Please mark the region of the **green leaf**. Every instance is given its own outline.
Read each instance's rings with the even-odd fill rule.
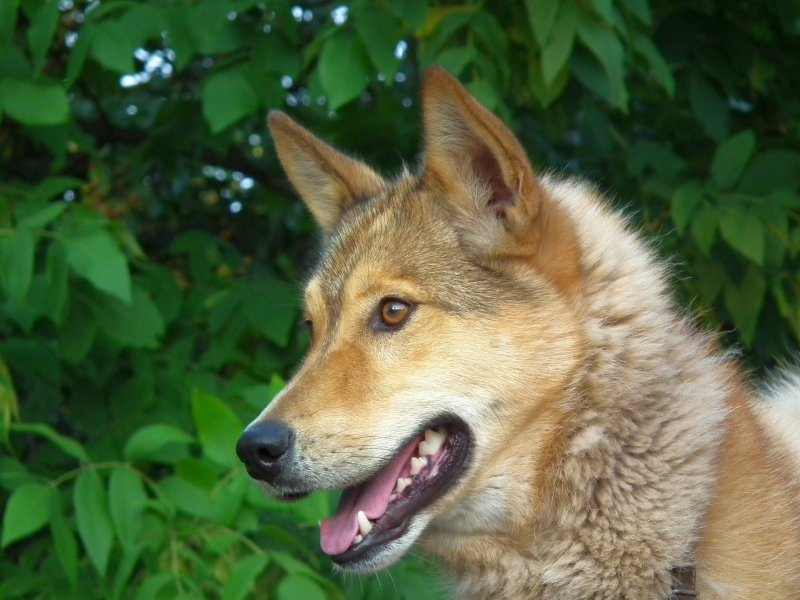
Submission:
[[[309,578],[299,574],[295,574],[284,577],[278,585],[276,592],[276,596],[278,600],[297,600],[301,598],[304,600],[326,600],[327,596],[324,591],[316,582]]]
[[[108,296],[100,297],[95,299],[98,330],[110,338],[123,345],[135,348],[157,348],[165,328],[163,319],[156,305],[144,291],[138,288],[134,288],[130,304],[124,304],[115,298]]]
[[[202,107],[203,115],[214,134],[218,133],[242,119],[251,115],[258,109],[259,103],[258,96],[244,72],[239,68],[229,68],[212,74],[206,78],[202,91]]]
[[[11,431],[15,433],[23,433],[37,435],[46,439],[66,454],[76,459],[81,462],[87,462],[89,458],[86,451],[82,445],[75,440],[58,433],[49,426],[45,424],[35,423],[16,423],[11,425]]]
[[[508,34],[498,20],[491,12],[482,11],[475,14],[469,23],[471,30],[475,37],[476,42],[486,51],[481,54],[488,54],[498,62],[497,67],[498,73],[508,74],[508,65],[504,64],[509,59],[508,55],[509,41]],[[485,71],[487,76],[491,76],[496,67],[492,66],[490,70]]]
[[[764,277],[758,269],[751,266],[747,270],[741,282],[737,284],[729,280],[725,288],[725,304],[741,337],[747,346],[751,345],[755,335],[759,317],[766,294],[767,287]]]
[[[652,76],[655,80],[666,92],[669,97],[673,97],[675,92],[675,83],[672,71],[661,53],[651,39],[642,35],[638,35],[634,37],[634,44],[638,52],[644,57],[648,64]]]
[[[70,293],[69,268],[64,247],[60,242],[50,243],[47,249],[44,277],[47,299],[46,310],[48,318],[59,328],[63,325],[67,317],[67,313],[71,306],[69,301]]]
[[[125,28],[118,22],[111,20],[92,25],[91,56],[98,62],[109,70],[122,74],[133,73],[135,69],[133,60],[136,44],[129,36]]]
[[[416,32],[423,28],[427,20],[429,10],[429,6],[427,0],[391,0],[391,10],[396,15],[410,28],[412,32]]]
[[[732,208],[723,212],[719,224],[721,234],[727,244],[758,265],[762,265],[764,260],[765,240],[765,228],[763,222],[754,216],[744,214]]]
[[[244,600],[253,589],[257,578],[263,571],[269,562],[268,556],[264,554],[247,556],[237,561],[231,568],[223,593],[222,600]],[[298,599],[303,597],[299,595]]]
[[[335,110],[359,97],[367,89],[369,71],[363,46],[359,38],[351,32],[346,30],[339,30],[326,41],[321,51],[318,63],[318,71],[321,85],[328,99],[330,110]]]
[[[466,87],[470,93],[482,104],[491,110],[494,110],[498,108],[500,102],[496,90],[490,83],[483,79],[476,79],[467,84]]]
[[[118,537],[124,547],[130,548],[135,544],[142,527],[143,515],[148,503],[148,499],[140,475],[129,468],[115,468],[111,473],[109,480],[109,503],[111,519]]]
[[[615,13],[612,0],[590,0],[595,13],[601,17],[606,23],[613,26],[616,20],[615,17]]]
[[[40,183],[27,195],[25,204],[33,204],[35,207],[39,203],[45,202],[63,194],[67,190],[73,190],[79,188],[85,184],[85,181],[74,177],[62,176],[49,177]],[[25,205],[21,205],[18,209],[20,219],[29,214],[28,212],[21,212]],[[58,205],[68,205],[63,202]]]
[[[628,10],[640,20],[644,25],[652,25],[652,14],[650,8],[649,0],[623,0],[623,3]]]
[[[671,217],[676,226],[679,233],[683,235],[696,209],[703,197],[704,188],[697,182],[691,181],[678,188],[673,195],[671,202]]]
[[[227,17],[231,10],[235,10],[236,2],[214,0],[195,3],[178,11],[186,22],[192,45],[199,54],[210,55],[232,53],[238,49],[249,50],[246,43],[250,40],[238,34],[240,30]],[[249,8],[249,4],[244,3],[243,8]]]
[[[19,0],[3,0],[0,4],[0,47],[7,45],[11,40],[16,27],[17,15]]]
[[[402,39],[402,28],[400,22],[393,16],[384,10],[364,4],[355,14],[355,22],[356,28],[362,40],[368,56],[378,72],[384,74],[387,81],[392,81],[400,65],[400,61],[395,55],[396,44]]]
[[[269,340],[279,346],[284,347],[288,345],[291,332],[296,322],[297,316],[298,298],[296,290],[292,287],[276,279],[267,277],[262,279],[259,283],[249,286],[245,293],[243,310],[248,323],[255,329]]]
[[[179,446],[184,447],[196,441],[190,434],[176,427],[167,424],[155,423],[141,428],[131,435],[125,445],[123,453],[126,459],[131,462],[138,462],[156,460],[164,454],[170,447]]]
[[[1,354],[0,356],[0,439],[4,444],[8,444],[8,434],[10,430],[11,423],[15,420],[19,418],[19,401],[11,374]]]
[[[41,209],[25,216],[17,221],[17,226],[21,228],[31,229],[44,227],[57,218],[70,206],[65,202],[58,202],[47,205]]]
[[[323,582],[326,580],[306,564],[295,558],[286,552],[278,551],[272,551],[271,557],[280,567],[290,575],[302,575]]]
[[[261,36],[255,47],[251,64],[255,64],[265,73],[278,76],[287,75],[295,79],[299,74],[303,65],[302,56],[280,38],[275,36]],[[280,86],[279,78],[272,78],[276,80]]]
[[[529,61],[528,74],[528,80],[531,91],[543,108],[548,108],[564,91],[570,79],[570,75],[574,73],[581,83],[590,87],[585,78],[581,78],[577,70],[581,68],[580,61],[587,58],[593,63],[592,67],[602,79],[605,86],[605,78],[598,63],[584,51],[574,47],[570,62],[571,69],[566,68],[561,71],[552,86],[546,86],[543,79],[541,65],[535,61]],[[597,92],[602,95],[606,93],[607,89],[602,92]]]
[[[592,53],[602,66],[607,77],[612,104],[623,110],[627,108],[628,97],[624,79],[624,52],[623,47],[619,39],[612,29],[607,25],[586,13],[582,13],[578,28],[578,36],[580,40]]]
[[[29,229],[17,229],[10,235],[0,235],[0,283],[4,292],[8,299],[17,304],[21,304],[26,297],[33,275],[36,238]]]
[[[310,526],[314,526],[318,524],[320,520],[327,518],[331,513],[332,504],[328,493],[315,493],[291,505],[291,512],[297,516],[297,523],[305,523]]]
[[[170,572],[162,572],[154,574],[144,581],[138,589],[135,596],[133,596],[134,600],[158,600],[171,597],[160,592],[169,585],[174,584],[174,574]]]
[[[275,373],[271,376],[269,384],[259,384],[243,389],[240,393],[247,403],[259,411],[266,407],[272,400],[285,386],[285,381],[279,374]]]
[[[443,50],[436,58],[434,62],[449,71],[453,76],[458,76],[477,58],[478,54],[477,49],[473,46],[452,46]]]
[[[50,527],[56,554],[67,578],[74,588],[78,583],[78,547],[74,532],[67,522],[62,505],[61,498],[58,494],[53,494],[51,504]]]
[[[61,355],[66,362],[73,364],[80,364],[89,352],[96,338],[98,323],[94,307],[79,294],[70,303],[68,312],[58,332],[58,344]]]
[[[36,477],[28,471],[24,464],[17,460],[10,458],[0,456],[0,488],[8,491],[12,491],[23,484],[32,482]]]
[[[113,236],[103,226],[79,230],[67,233],[63,240],[66,249],[68,263],[77,275],[85,279],[97,289],[111,295],[125,303],[131,303],[131,279],[127,260]]]
[[[713,139],[720,140],[727,136],[729,108],[726,99],[722,97],[706,79],[696,74],[691,78],[689,88],[690,102],[694,115],[700,124]]]
[[[566,65],[573,48],[578,23],[577,14],[574,7],[571,3],[563,3],[553,26],[553,33],[549,40],[542,49],[541,61],[542,65],[542,76],[544,84],[549,87],[554,83],[558,75]]]
[[[165,11],[163,7],[149,3],[128,3],[127,10],[123,13],[119,13],[118,22],[126,31],[131,40],[140,42],[136,45],[141,45],[148,40],[154,38],[159,38],[166,27]]]
[[[214,489],[211,493],[212,505],[213,509],[212,518],[213,522],[228,526],[232,526],[240,514],[243,502],[247,494],[252,488],[252,479],[245,475],[240,471],[234,479],[221,488]],[[319,518],[324,518],[330,515],[330,509],[324,516]],[[319,519],[313,522],[314,527],[318,525]]]
[[[549,41],[551,32],[558,10],[560,4],[558,0],[525,0],[525,5],[527,12],[529,22],[535,38],[539,47],[543,47]]]
[[[719,223],[719,218],[716,212],[709,206],[705,204],[701,204],[696,211],[694,217],[691,222],[691,232],[694,239],[698,246],[705,255],[708,256],[715,240],[717,228]]]
[[[711,180],[722,190],[728,190],[734,187],[739,180],[753,153],[755,146],[755,136],[752,130],[746,130],[735,135],[723,142],[716,148],[711,165]]]
[[[123,595],[123,591],[130,587],[129,582],[135,571],[143,551],[145,547],[145,543],[139,543],[130,547],[124,548],[124,552],[114,575],[112,591],[110,595],[110,600],[118,600],[121,598],[130,598],[129,594]]]
[[[58,4],[55,0],[45,0],[31,17],[30,27],[26,30],[26,35],[33,60],[34,73],[38,75],[44,66],[47,53],[57,29],[60,14]]]
[[[54,125],[66,122],[70,115],[69,103],[66,92],[62,86],[54,83],[26,81],[14,78],[8,78],[0,82],[0,109],[13,119],[25,125],[33,126],[40,125]]]
[[[708,305],[712,305],[716,300],[723,288],[725,283],[725,272],[718,262],[710,260],[698,255],[694,264],[694,272],[695,276],[693,280],[702,300]]]
[[[7,502],[3,518],[3,528],[0,546],[3,548],[38,531],[48,523],[50,516],[51,497],[54,493],[54,489],[48,485],[40,483],[25,483],[13,491]]]
[[[109,513],[108,500],[100,476],[93,470],[89,470],[80,474],[76,480],[73,498],[78,532],[89,557],[101,577],[105,577],[110,551],[113,543],[114,533]]]
[[[70,51],[66,73],[64,78],[64,82],[67,89],[71,89],[81,74],[92,47],[93,37],[93,31],[91,27],[85,27],[78,32],[76,43]]]
[[[194,458],[190,457],[179,460],[174,467],[174,472],[178,477],[210,492],[219,482],[219,468],[205,457]],[[230,487],[226,484],[225,488]]]
[[[243,431],[243,426],[239,419],[226,404],[214,396],[202,392],[195,389],[192,396],[192,412],[199,439],[205,455],[217,463],[228,466],[233,464],[235,457],[234,451],[236,443]]]
[[[779,149],[759,153],[750,163],[742,176],[737,189],[743,193],[755,195],[761,195],[782,189],[795,189],[800,187],[800,153]]]
[[[178,477],[171,476],[163,479],[159,484],[159,489],[170,502],[179,510],[191,516],[199,517],[210,521],[214,521],[214,508],[209,494],[201,488]]]

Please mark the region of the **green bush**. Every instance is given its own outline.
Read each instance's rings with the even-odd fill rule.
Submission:
[[[330,513],[334,498],[322,493],[294,505],[275,505],[248,480],[232,451],[239,433],[280,388],[308,343],[298,323],[299,284],[314,256],[315,229],[287,186],[266,133],[265,111],[278,107],[389,173],[418,148],[417,86],[422,68],[434,63],[447,67],[518,132],[538,167],[585,175],[613,193],[665,256],[676,256],[679,294],[731,343],[746,347],[751,365],[760,369],[796,349],[800,338],[800,102],[800,9],[794,0],[742,3],[719,0],[533,0],[506,2],[396,0],[299,3],[276,0],[194,0],[156,1],[2,0],[0,8],[0,496],[4,508],[0,544],[0,598],[305,598],[440,598],[442,585],[424,559],[407,560],[386,576],[343,580],[318,551],[317,521]]]

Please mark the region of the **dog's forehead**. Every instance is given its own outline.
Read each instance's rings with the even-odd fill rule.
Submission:
[[[358,266],[367,262],[397,276],[412,277],[419,272],[421,263],[439,260],[447,245],[448,232],[444,224],[431,215],[426,192],[418,187],[413,180],[402,180],[378,196],[362,200],[348,209],[336,229],[329,238],[320,258],[314,277],[328,293],[338,294],[349,277]]]
[[[461,248],[457,234],[440,205],[441,199],[411,178],[405,178],[378,196],[361,201],[347,210],[338,226],[329,239],[306,291],[307,304],[317,303],[329,307],[337,306],[352,275],[364,271],[359,268],[368,264],[370,273],[391,279],[401,279],[424,287],[427,296],[445,305],[459,298],[466,303],[471,292],[481,285],[482,274],[471,264]]]

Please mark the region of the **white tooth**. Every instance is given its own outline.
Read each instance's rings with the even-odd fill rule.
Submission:
[[[447,438],[447,430],[444,426],[438,429],[440,430],[427,429],[424,434],[425,439],[419,445],[419,453],[423,456],[435,455],[442,447]]]
[[[401,494],[412,482],[411,478],[398,478],[395,489],[397,494]]]
[[[360,534],[365,537],[370,532],[373,527],[373,523],[368,519],[363,511],[359,511],[357,515],[358,522]]]
[[[356,535],[354,539],[354,545],[356,545],[360,543],[363,539],[363,536],[361,535]]]
[[[397,493],[392,493],[389,498],[389,502],[393,502],[398,498]]]
[[[425,457],[412,457],[410,465],[410,473],[413,477],[418,474],[426,467],[428,463],[428,459]]]

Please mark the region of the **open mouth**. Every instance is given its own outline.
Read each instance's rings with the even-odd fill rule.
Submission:
[[[321,548],[339,565],[357,562],[380,551],[383,546],[401,537],[407,530],[412,517],[444,494],[462,473],[469,451],[469,436],[464,424],[454,418],[427,426],[422,433],[414,436],[398,453],[391,463],[369,480],[344,491],[336,515],[321,522]]]

